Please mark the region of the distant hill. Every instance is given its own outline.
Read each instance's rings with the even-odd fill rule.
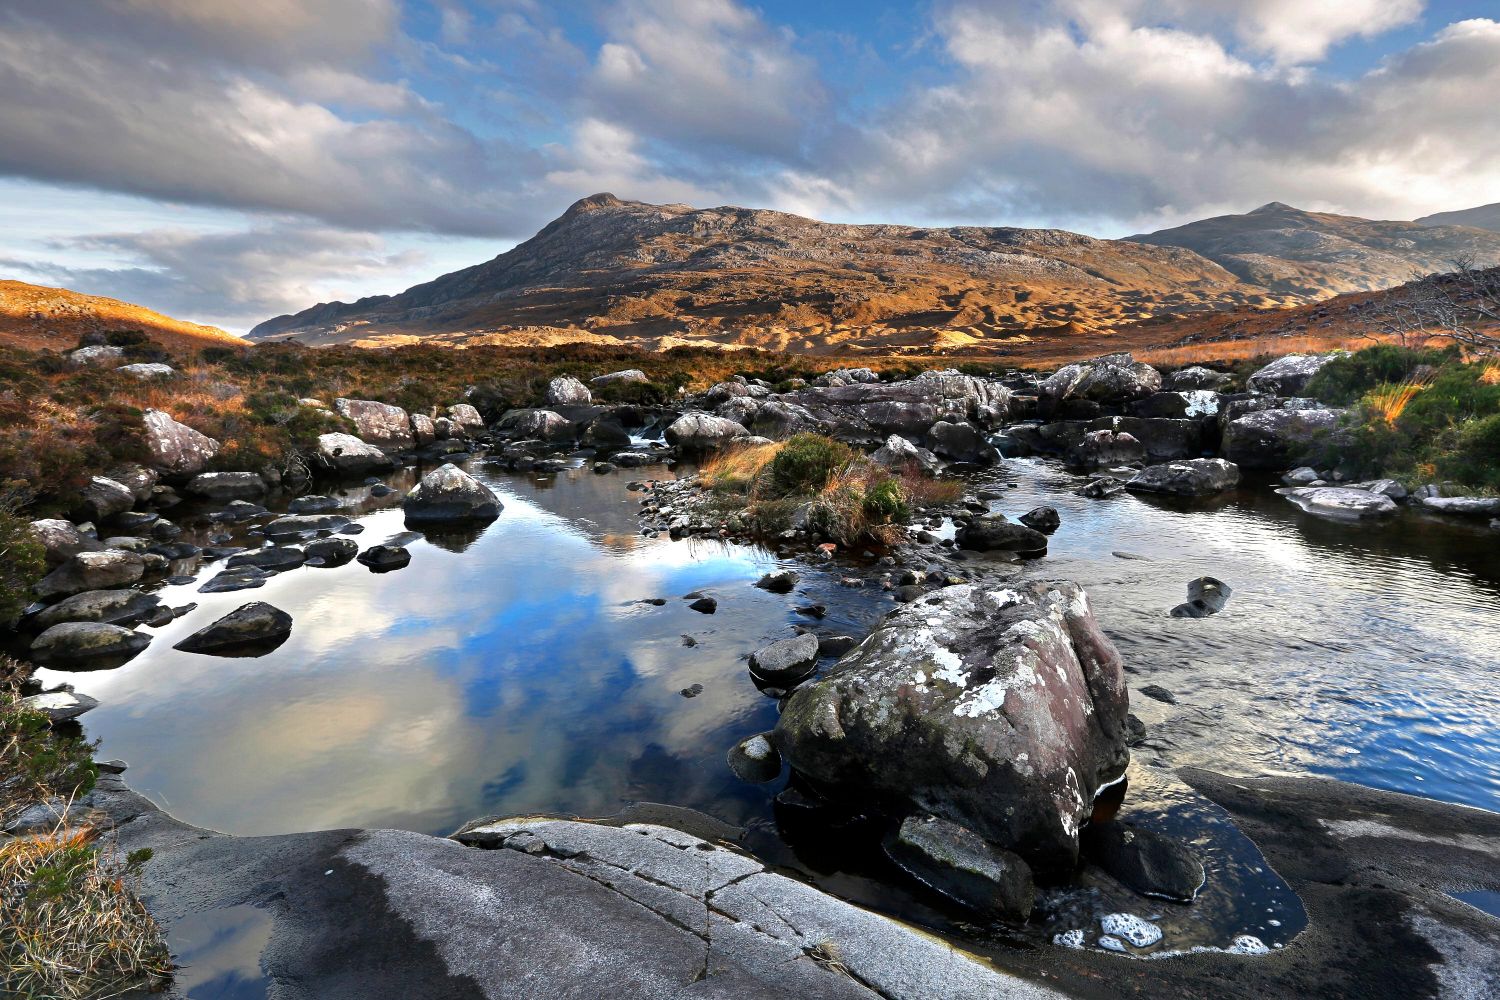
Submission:
[[[1458,225],[1428,225],[1417,222],[1374,221],[1361,218],[1303,211],[1281,203],[1271,203],[1249,213],[1212,218],[1129,239],[1145,244],[1186,248],[1213,260],[1245,282],[1265,289],[1268,293],[1313,300],[1347,292],[1377,290],[1406,282],[1414,272],[1451,271],[1453,258],[1472,252],[1483,266],[1500,264],[1500,233]]]
[[[1420,224],[1428,226],[1463,226],[1482,229],[1500,233],[1500,202],[1470,209],[1446,212],[1431,215],[1415,220]]]
[[[0,280],[0,344],[36,349],[66,350],[76,345],[83,334],[119,330],[140,330],[170,349],[192,349],[219,344],[244,344],[243,340],[215,327],[178,320],[140,306],[118,300],[11,280]]]

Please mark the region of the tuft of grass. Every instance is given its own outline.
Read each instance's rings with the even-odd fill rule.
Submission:
[[[29,522],[17,514],[30,497],[30,493],[18,484],[0,484],[0,628],[11,625],[30,601],[32,588],[45,572],[45,554],[42,546],[34,539],[29,530]]]
[[[718,452],[700,467],[700,477],[714,491],[730,493],[748,494],[763,469],[780,453],[784,446],[783,441],[774,443],[732,447]]]
[[[92,762],[95,745],[78,738],[54,733],[47,715],[21,708],[15,688],[0,690],[0,826],[8,822],[34,803],[57,798],[68,800],[87,793],[93,788],[98,772]],[[24,667],[6,657],[0,658],[0,675],[18,681],[26,675]]]
[[[1371,391],[1365,398],[1366,405],[1373,414],[1390,426],[1394,426],[1418,393],[1427,387],[1426,379],[1409,379],[1399,383],[1382,385]]]

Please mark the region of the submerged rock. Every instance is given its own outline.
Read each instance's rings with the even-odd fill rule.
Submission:
[[[1024,922],[1031,914],[1035,893],[1032,873],[1025,861],[1014,853],[994,846],[963,826],[934,816],[908,816],[896,832],[885,840],[885,851],[896,864],[919,881],[945,896],[980,913],[1015,922]]]
[[[1120,658],[1091,615],[1086,594],[1075,584],[1038,582],[1004,589],[962,585],[947,587],[893,612],[866,640],[821,678],[793,692],[776,727],[776,744],[795,769],[828,793],[884,802],[911,811],[928,812],[960,824],[1047,872],[1067,870],[1076,859],[1079,826],[1090,814],[1094,791],[1123,772],[1129,754],[1125,746],[1128,700]]]
[[[489,488],[450,462],[426,474],[418,486],[409,493],[403,501],[406,523],[413,524],[478,521],[491,521],[498,517],[502,509],[502,503]]]
[[[769,683],[785,687],[803,680],[815,670],[819,652],[819,642],[816,636],[810,633],[804,633],[794,637],[777,641],[758,649],[752,653],[749,662],[750,670]]]
[[[76,663],[99,659],[129,658],[143,650],[151,641],[151,636],[120,626],[98,622],[76,621],[54,625],[42,632],[31,644],[30,651],[37,659],[52,663]]]
[[[1012,552],[1024,558],[1040,558],[1047,554],[1048,538],[1039,531],[1026,526],[1012,523],[1001,514],[990,514],[976,517],[955,533],[955,544],[960,548],[978,551],[995,551]]]
[[[257,655],[283,643],[289,636],[293,622],[290,615],[263,601],[244,605],[177,643],[174,648],[178,650],[216,655],[232,655],[237,652],[254,651]]]
[[[1188,602],[1174,608],[1171,613],[1173,617],[1186,618],[1203,618],[1221,611],[1232,594],[1232,587],[1213,577],[1204,576],[1190,581],[1187,587]]]
[[[765,783],[779,778],[782,768],[782,758],[768,738],[769,734],[760,734],[744,739],[731,748],[727,757],[730,768],[739,779],[752,783]]]
[[[370,568],[372,572],[383,573],[402,568],[410,563],[411,556],[407,549],[398,545],[375,545],[360,553],[357,558],[360,563]]]
[[[795,571],[788,569],[781,569],[763,575],[756,583],[756,587],[775,593],[790,593],[798,582],[799,577]]]
[[[1193,899],[1206,881],[1205,867],[1192,851],[1174,839],[1158,833],[1119,822],[1108,822],[1089,826],[1083,836],[1083,853],[1089,860],[1129,887],[1144,894],[1185,902]]]
[[[1220,492],[1237,486],[1240,480],[1240,470],[1235,464],[1219,458],[1200,458],[1148,466],[1137,473],[1124,485],[1128,490],[1186,496],[1202,496]]]
[[[1310,513],[1338,519],[1354,519],[1388,515],[1396,512],[1397,507],[1394,501],[1386,495],[1361,489],[1329,487],[1284,487],[1276,490],[1302,509]]]
[[[718,602],[714,597],[700,597],[695,599],[688,605],[689,609],[704,614],[713,614],[717,611]]]

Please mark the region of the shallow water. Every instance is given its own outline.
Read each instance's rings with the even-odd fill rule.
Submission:
[[[84,720],[103,757],[126,758],[131,785],[190,823],[244,835],[340,827],[399,827],[443,835],[477,815],[540,812],[604,816],[635,800],[687,805],[746,828],[745,847],[835,893],[954,933],[1026,947],[1072,928],[1097,947],[1103,913],[1126,911],[1159,923],[1166,936],[1140,955],[1228,942],[1247,933],[1276,948],[1306,925],[1299,903],[1227,817],[1160,768],[1191,764],[1240,773],[1320,774],[1500,810],[1500,697],[1492,678],[1500,641],[1500,575],[1494,530],[1406,513],[1382,526],[1328,522],[1306,514],[1260,485],[1207,501],[1159,501],[1126,495],[1096,502],[1072,494],[1081,480],[1046,462],[1011,461],[982,484],[1010,489],[992,506],[1015,516],[1042,502],[1057,506],[1064,520],[1047,556],[1025,574],[1079,580],[1129,666],[1133,709],[1152,726],[1121,815],[1194,843],[1209,869],[1209,884],[1191,907],[1145,901],[1089,876],[1050,892],[1027,932],[980,927],[907,887],[875,848],[824,830],[803,830],[771,801],[785,781],[749,786],[730,774],[724,752],[739,739],[774,726],[776,705],[751,684],[744,661],[752,649],[801,625],[862,636],[891,605],[874,564],[839,564],[829,573],[798,565],[803,580],[790,596],[756,590],[754,580],[782,563],[763,548],[640,536],[630,479],[669,475],[662,467],[597,476],[584,466],[550,476],[512,475],[475,459],[467,467],[499,492],[506,510],[486,529],[412,540],[410,567],[379,575],[360,565],[292,570],[257,590],[202,596],[194,584],[161,588],[167,604],[199,603],[196,611],[155,632],[151,648],[120,669],[45,675],[68,680],[103,703]],[[172,644],[237,606],[265,599],[294,616],[292,638],[267,656],[235,660],[176,652]],[[363,488],[347,491],[366,547],[405,530],[395,497],[374,501]],[[1190,579],[1207,574],[1235,588],[1223,613],[1200,620],[1170,618]],[[712,617],[688,610],[684,594],[701,591],[720,600]],[[1166,706],[1138,693],[1148,683],[1170,688],[1179,704]],[[796,613],[811,602],[828,606],[822,622]],[[864,590],[838,586],[841,573],[872,581]],[[390,480],[402,491],[414,483],[410,470]]]

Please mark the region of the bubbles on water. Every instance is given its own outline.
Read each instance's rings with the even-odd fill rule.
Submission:
[[[1268,954],[1270,949],[1257,937],[1248,934],[1236,936],[1231,945],[1227,950],[1230,954],[1263,955]]]
[[[1055,945],[1077,950],[1084,948],[1084,931],[1080,929],[1071,929],[1054,935],[1052,940]]]
[[[1123,953],[1127,952],[1125,945],[1120,939],[1109,935],[1103,935],[1098,940],[1098,945],[1107,950]]]
[[[1138,948],[1144,948],[1155,944],[1162,939],[1163,933],[1159,926],[1134,914],[1119,912],[1102,915],[1100,922],[1105,934],[1118,939],[1123,939]],[[1100,942],[1101,946],[1112,947],[1104,942],[1110,938],[1101,937]],[[1125,950],[1122,948],[1113,948],[1112,950]]]

